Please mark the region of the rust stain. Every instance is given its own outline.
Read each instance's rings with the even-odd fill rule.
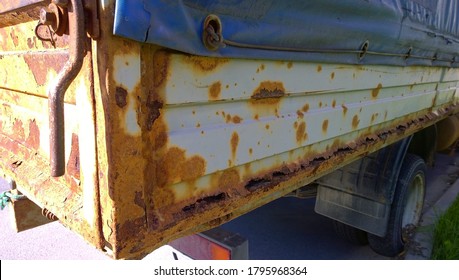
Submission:
[[[332,101],[332,107],[335,108],[336,107],[336,103],[337,103],[335,99]]]
[[[41,86],[47,84],[47,74],[50,69],[53,69],[57,74],[63,66],[68,60],[68,54],[61,54],[41,53],[39,54],[35,53],[33,54],[27,54],[23,55],[23,58],[26,63],[31,71],[37,84],[37,85]]]
[[[348,110],[347,105],[346,107],[343,103],[342,107],[343,111],[343,116],[346,116]]]
[[[291,61],[287,63],[287,68],[290,69],[293,67],[293,63]]]
[[[309,111],[310,105],[306,103],[302,108],[302,111],[306,113],[307,112]]]
[[[35,46],[35,42],[32,38],[28,38],[27,40],[27,44],[29,48],[29,49],[33,49]],[[36,38],[35,36],[34,39]]]
[[[258,121],[259,119],[259,115],[257,114],[255,114],[254,119]]]
[[[234,164],[236,158],[237,152],[239,141],[239,136],[237,132],[233,132],[232,135],[230,142],[231,148],[231,153],[233,161]]]
[[[318,105],[319,105],[319,108],[322,108],[323,104],[321,100]]]
[[[322,126],[322,131],[325,135],[327,133],[329,122],[329,120],[324,120]]]
[[[242,119],[242,118],[236,115],[232,117],[232,122],[236,124],[241,123]]]
[[[304,113],[302,111],[298,110],[297,113],[298,117],[300,118],[304,118]]]
[[[187,56],[184,56],[184,62],[189,64],[193,66],[196,69],[201,72],[210,72],[215,70],[220,66],[225,64],[229,62],[229,59],[223,58],[205,57],[189,55],[185,55]]]
[[[275,104],[279,103],[281,97],[285,96],[285,89],[282,82],[274,81],[275,82],[269,81],[265,81],[260,83],[260,85],[254,92],[251,97],[251,103],[256,104]]]
[[[373,99],[376,99],[377,98],[382,87],[382,85],[383,84],[379,83],[376,88],[373,89],[371,93]]]
[[[296,131],[296,139],[298,144],[300,144],[304,142],[302,141],[306,141],[308,137],[306,131],[306,124],[305,122],[301,122],[298,126],[297,130]]]
[[[153,73],[153,79],[155,88],[159,88],[162,87],[167,80],[169,76],[169,68],[170,54],[167,52],[163,51],[159,51],[154,54],[153,63]],[[157,94],[157,91],[153,93]]]
[[[230,123],[232,119],[231,114],[226,114],[226,123]]]
[[[253,153],[253,149],[251,148],[249,148],[249,154],[251,157]]]
[[[123,108],[127,105],[127,97],[128,93],[127,90],[121,87],[116,87],[115,96],[116,103],[118,107]]]
[[[319,74],[322,70],[322,67],[323,66],[319,65],[317,67],[317,71]]]
[[[352,128],[355,130],[358,126],[360,122],[360,120],[358,116],[359,115],[354,115],[352,122]]]
[[[269,130],[270,129],[270,125],[268,124],[265,125],[266,130]]]
[[[240,175],[237,170],[233,169],[228,169],[221,173],[219,177],[218,182],[219,189],[224,191],[235,187],[239,185],[241,180]]]
[[[31,120],[30,122],[29,120],[29,135],[26,141],[27,146],[31,148],[36,150],[39,149],[40,145],[40,131],[38,125],[37,125],[35,120]]]
[[[330,75],[330,79],[333,80],[335,77],[335,72],[332,72]]]
[[[10,36],[13,41],[14,46],[17,47],[19,42],[17,41],[19,41],[19,37],[15,34],[15,29],[12,29],[10,33]]]
[[[14,122],[13,126],[13,130],[16,136],[20,139],[25,139],[25,134],[23,124],[21,120],[16,119]]]
[[[221,89],[221,82],[219,81],[214,83],[209,87],[209,100],[216,100],[220,99]]]
[[[177,147],[173,147],[168,149],[159,161],[159,163],[157,166],[157,174],[161,174],[157,177],[159,187],[164,187],[169,184],[185,181],[188,181],[196,179],[205,174],[206,167],[206,163],[205,159],[200,156],[196,155],[189,157],[186,156],[186,152],[182,149]]]

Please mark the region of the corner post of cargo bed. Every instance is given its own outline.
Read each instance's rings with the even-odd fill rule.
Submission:
[[[64,114],[64,100],[65,94],[68,88],[80,71],[82,66],[85,53],[84,41],[86,33],[85,34],[84,14],[83,5],[81,0],[69,0],[67,5],[70,42],[69,53],[69,58],[48,90],[49,121],[50,135],[50,158],[51,176],[58,177],[65,174],[65,137]]]

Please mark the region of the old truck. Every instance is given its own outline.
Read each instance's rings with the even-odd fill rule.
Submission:
[[[459,26],[459,5],[453,0],[402,0],[284,1],[262,0],[1,0],[0,7],[0,165],[2,175],[14,181],[14,192],[25,196],[42,210],[47,217],[56,219],[96,247],[117,259],[138,258],[175,239],[215,227],[285,195],[316,196],[316,211],[335,220],[338,231],[355,242],[368,242],[377,253],[392,256],[401,252],[406,241],[404,232],[418,222],[425,192],[425,167],[434,162],[434,153],[454,145],[458,138]],[[27,214],[16,222],[35,217]],[[11,198],[13,206],[18,203],[14,194]]]

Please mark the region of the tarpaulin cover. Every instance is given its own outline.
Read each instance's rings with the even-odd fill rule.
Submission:
[[[116,7],[114,34],[142,42],[155,44],[187,53],[208,56],[330,62],[357,64],[424,65],[459,66],[459,1],[453,0],[281,0],[117,0]],[[204,21],[208,15],[216,15],[221,23],[221,33],[225,42],[215,50],[209,50],[203,43]]]

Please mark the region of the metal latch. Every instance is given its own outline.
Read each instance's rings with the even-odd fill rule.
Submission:
[[[50,133],[50,158],[51,176],[58,177],[65,174],[65,152],[64,99],[66,91],[81,69],[86,52],[85,45],[86,33],[94,39],[99,37],[99,24],[96,0],[53,0],[51,4],[47,8],[43,8],[40,12],[40,20],[38,25],[48,25],[54,33],[59,36],[66,34],[70,35],[69,50],[69,59],[60,71],[48,90],[49,121]]]

